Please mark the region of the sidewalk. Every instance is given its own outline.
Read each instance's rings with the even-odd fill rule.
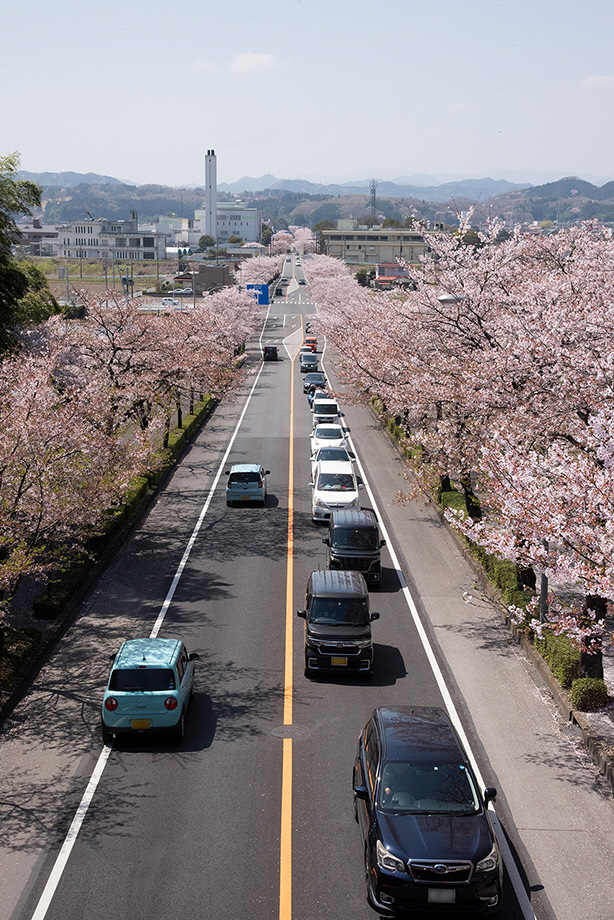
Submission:
[[[594,765],[582,741],[583,715],[576,725],[568,719],[563,698],[551,680],[542,675],[537,658],[524,652],[504,622],[504,610],[434,506],[426,500],[400,506],[394,498],[404,485],[402,463],[397,450],[368,410],[352,404],[339,393],[357,453],[367,472],[385,521],[396,538],[396,549],[421,616],[440,654],[451,691],[477,749],[490,766],[487,779],[499,789],[496,811],[522,863],[534,912],[540,918],[555,917],[559,920],[611,920],[614,916],[614,800],[610,785]],[[614,724],[607,714],[586,715],[585,731],[602,736],[605,748],[614,744]],[[611,657],[607,667],[611,678]]]

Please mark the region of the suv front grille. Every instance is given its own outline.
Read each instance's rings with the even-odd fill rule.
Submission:
[[[414,881],[431,884],[436,883],[447,884],[469,883],[473,870],[472,862],[440,861],[410,861],[408,865]]]

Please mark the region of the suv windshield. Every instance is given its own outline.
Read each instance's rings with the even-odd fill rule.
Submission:
[[[341,626],[365,626],[369,624],[368,604],[366,600],[339,600],[332,598],[314,598],[311,606],[310,621],[315,624]]]
[[[374,550],[379,548],[378,534],[374,528],[352,528],[336,527],[333,529],[332,542],[335,548],[355,549],[364,550]]]
[[[388,762],[383,766],[380,788],[380,805],[384,810],[395,813],[401,812],[468,815],[480,812],[481,808],[480,799],[471,777],[463,763],[449,763],[420,761],[418,762]]]
[[[166,691],[176,689],[174,671],[167,668],[129,668],[123,669],[118,668],[112,671],[109,686],[110,690],[129,692]]]

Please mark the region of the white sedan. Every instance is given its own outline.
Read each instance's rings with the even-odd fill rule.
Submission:
[[[311,453],[312,455],[321,447],[325,446],[348,447],[345,436],[345,430],[341,425],[324,423],[315,426],[311,435]]]

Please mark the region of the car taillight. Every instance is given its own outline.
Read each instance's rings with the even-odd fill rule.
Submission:
[[[105,708],[109,711],[113,711],[117,709],[118,705],[118,700],[112,697],[110,697],[105,700]]]
[[[178,703],[177,699],[174,697],[169,697],[164,701],[164,705],[167,710],[173,710],[177,707]]]
[[[262,488],[263,486],[263,480],[259,480],[258,483],[258,488]]]

